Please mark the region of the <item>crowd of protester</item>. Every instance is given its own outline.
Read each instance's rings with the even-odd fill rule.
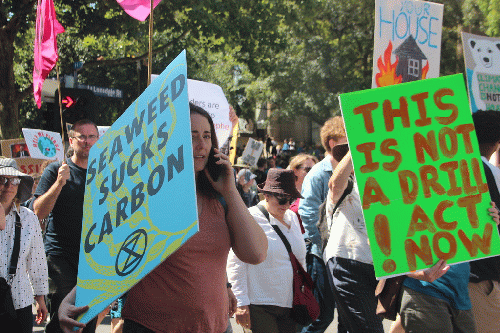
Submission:
[[[357,184],[343,121],[339,116],[327,120],[320,131],[322,149],[308,147],[289,138],[280,143],[269,137],[265,139],[265,151],[254,167],[246,164],[240,156],[232,165],[227,155],[215,149],[216,162],[222,170],[218,179],[212,179],[207,169],[207,162],[211,149],[219,147],[212,118],[200,107],[190,104],[193,155],[200,231],[112,305],[115,322],[113,332],[232,332],[228,317],[234,316],[245,332],[324,332],[334,320],[334,308],[338,310],[338,332],[384,332],[381,319],[376,313],[375,289],[377,282]],[[50,317],[45,332],[71,332],[75,327],[84,332],[96,332],[97,318],[85,324],[76,321],[75,317],[89,308],[74,306],[77,278],[86,173],[89,151],[100,135],[92,121],[82,120],[75,123],[69,132],[70,156],[62,162],[54,162],[46,166],[34,191],[33,177],[20,172],[14,159],[0,158],[0,246],[4,255],[0,257],[0,276],[8,280],[17,228],[21,241],[17,271],[11,283],[15,315],[0,314],[3,323],[15,324],[16,332],[31,332],[33,327],[32,302],[36,307],[36,322],[41,323]],[[390,332],[500,332],[500,256],[448,266],[442,259],[426,270],[408,273],[403,285],[399,315]],[[320,316],[309,325],[301,327],[292,318],[292,268],[287,250],[278,233],[285,236],[295,255],[314,281],[314,294],[320,306]],[[493,175],[488,180],[489,189],[500,188],[500,169],[487,161],[500,147],[500,112],[478,111],[473,116],[485,170]],[[331,233],[324,244],[318,231],[319,207],[323,202],[326,206],[326,214]],[[498,225],[499,194],[488,211]]]

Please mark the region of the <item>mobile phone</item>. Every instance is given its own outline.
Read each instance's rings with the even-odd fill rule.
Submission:
[[[347,143],[345,144],[341,144],[337,145],[332,148],[332,155],[335,160],[339,162],[340,162],[345,155],[346,155],[349,150],[349,147]]]
[[[218,164],[216,164],[215,152],[213,146],[210,151],[207,163],[207,168],[211,177],[214,181],[217,181],[219,177],[223,170],[223,166]]]

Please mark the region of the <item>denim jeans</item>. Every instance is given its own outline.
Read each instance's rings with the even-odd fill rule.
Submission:
[[[306,258],[307,266],[307,271],[311,276],[311,277],[314,282],[314,295],[320,306],[320,315],[317,320],[309,325],[304,327],[301,332],[304,333],[323,333],[329,326],[334,318],[334,314],[335,304],[330,283],[329,283],[327,271],[322,259],[312,254],[308,251]]]
[[[327,265],[330,281],[334,287],[333,292],[339,315],[339,327],[338,332],[361,333],[373,332],[374,333],[384,333],[382,319],[376,315],[377,300],[375,296],[375,289],[377,285],[373,265],[368,264],[353,260],[334,257],[328,261]]]

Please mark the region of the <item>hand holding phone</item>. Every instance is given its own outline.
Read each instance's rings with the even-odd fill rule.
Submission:
[[[214,148],[212,147],[210,151],[207,163],[207,168],[211,177],[214,181],[217,181],[219,177],[223,170],[223,165],[216,164],[216,160]]]
[[[345,155],[346,155],[349,150],[349,146],[346,142],[345,144],[341,144],[337,145],[332,148],[332,155],[334,159],[338,162],[340,162]]]

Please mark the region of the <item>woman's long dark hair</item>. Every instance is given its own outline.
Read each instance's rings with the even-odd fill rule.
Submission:
[[[207,177],[203,170],[199,172],[197,179],[196,186],[197,191],[202,194],[213,198],[217,197],[219,193],[215,190],[210,182]],[[202,108],[190,102],[189,104],[190,110],[190,114],[198,114],[206,118],[210,125],[211,137],[212,147],[217,148],[219,147],[214,124],[212,118],[209,113]]]

